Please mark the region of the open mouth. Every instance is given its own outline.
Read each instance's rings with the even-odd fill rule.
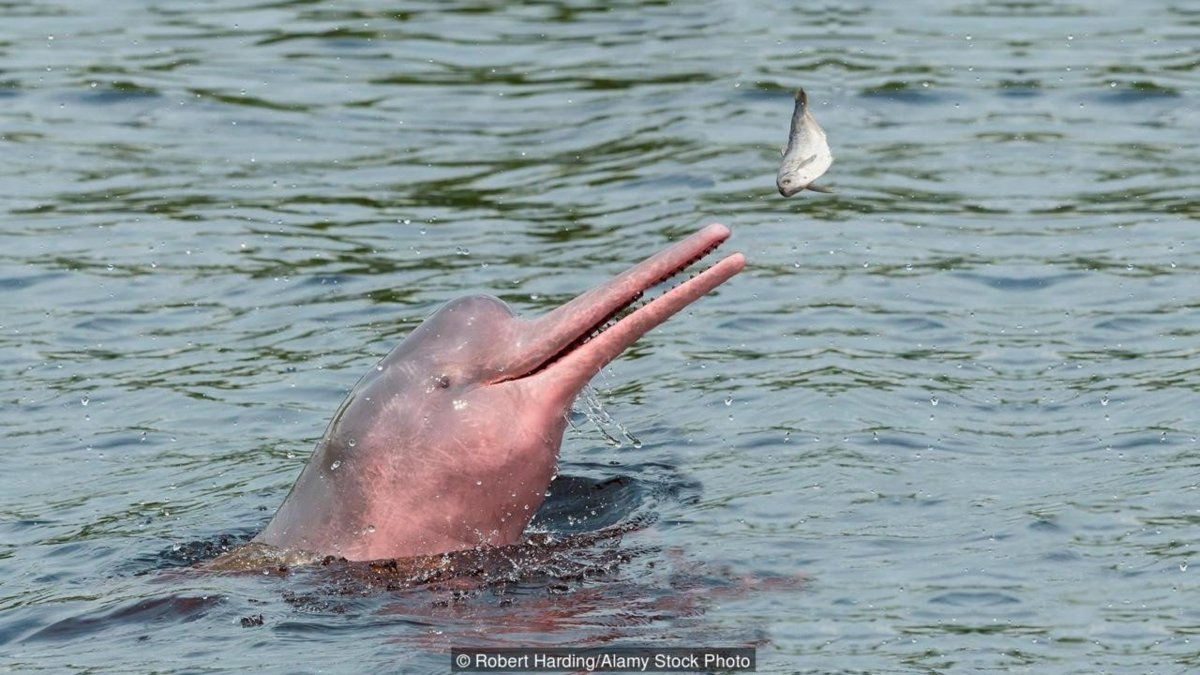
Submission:
[[[733,254],[704,269],[695,270],[694,266],[722,245],[731,234],[724,225],[714,224],[669,247],[607,282],[583,294],[539,320],[550,333],[543,343],[548,349],[521,377],[533,376],[566,359],[578,360],[600,369],[648,331],[744,269],[745,259],[740,253]],[[647,295],[677,279],[692,269],[689,277],[644,301]]]
[[[541,370],[565,354],[580,348],[605,331],[614,327],[621,321],[636,311],[649,306],[664,296],[669,291],[665,291],[645,302],[641,302],[647,293],[652,293],[661,286],[674,280],[718,248],[722,242],[716,242],[695,257],[650,283],[646,288],[639,290],[581,335],[536,369]],[[709,267],[694,273],[681,283],[675,284],[671,290],[692,282],[700,275],[713,268]]]

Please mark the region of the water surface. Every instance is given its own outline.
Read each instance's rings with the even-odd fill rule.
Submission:
[[[450,645],[757,643],[763,672],[1190,672],[1200,669],[1200,508],[1197,227],[1200,216],[1200,11],[1183,1],[825,3],[709,2],[222,2],[166,3],[0,1],[0,333],[0,663],[13,670],[258,671],[447,670]],[[465,293],[492,292],[526,315],[544,311],[711,220],[731,225],[749,270],[649,336],[593,382],[610,423],[602,429],[581,417],[563,445],[562,474],[576,483],[621,485],[597,510],[565,497],[543,522],[554,532],[647,520],[616,543],[579,551],[595,574],[539,574],[457,596],[444,591],[350,592],[318,576],[228,578],[178,573],[182,553],[253,535],[280,502],[342,397],[365,370],[439,304]],[[796,88],[804,85],[837,158],[825,181],[838,193],[780,199],[772,183]]]

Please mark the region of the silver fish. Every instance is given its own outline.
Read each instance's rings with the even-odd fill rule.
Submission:
[[[831,166],[833,158],[824,132],[809,111],[806,93],[801,89],[795,93],[795,104],[787,146],[782,151],[783,159],[777,175],[777,188],[782,196],[790,197],[806,189],[821,192],[832,192],[829,189],[812,185],[814,181],[825,173]]]

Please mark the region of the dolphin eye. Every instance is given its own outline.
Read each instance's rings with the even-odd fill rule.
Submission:
[[[438,386],[444,389],[449,388],[450,384],[450,379],[445,373],[435,378],[435,381]]]

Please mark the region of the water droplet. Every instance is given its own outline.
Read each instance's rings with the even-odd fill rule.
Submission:
[[[1107,406],[1109,403],[1109,397],[1106,395],[1104,395],[1101,400],[1100,402],[1102,406]]]
[[[332,471],[336,471],[341,465],[340,459],[339,461],[334,461],[330,466],[330,470]]]
[[[732,395],[728,393],[724,400],[724,405],[728,406],[732,405],[733,399]]]
[[[1187,570],[1188,566],[1188,562],[1187,561],[1183,561],[1179,563],[1179,568],[1181,572],[1185,572]]]
[[[369,533],[373,533],[376,531],[376,527],[373,525],[369,524],[366,528],[366,532]]]
[[[81,405],[86,406],[88,405],[90,401],[90,397],[88,395],[84,395],[81,399]]]
[[[939,401],[938,396],[934,395],[930,397],[930,401],[931,405],[936,406],[938,405]]]
[[[356,439],[352,438],[347,441],[348,446],[352,448],[356,446]]]

